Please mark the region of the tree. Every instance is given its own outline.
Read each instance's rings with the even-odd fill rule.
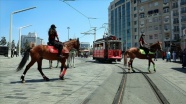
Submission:
[[[4,45],[3,46],[7,44],[5,36],[4,38],[3,36],[0,42],[0,45]]]
[[[16,47],[15,46],[15,43],[13,39],[12,41],[12,48]]]
[[[24,44],[24,48],[25,50],[29,48],[30,46],[29,42],[26,38],[26,42]]]

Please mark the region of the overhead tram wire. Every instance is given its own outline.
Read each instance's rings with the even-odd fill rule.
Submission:
[[[72,6],[68,3],[65,1],[76,1],[74,0],[64,0],[63,1],[65,3],[76,11],[82,15],[86,18],[88,19],[90,27],[91,29],[91,26],[90,19],[98,19],[96,18],[89,17],[84,14]],[[61,2],[62,0],[60,0]]]

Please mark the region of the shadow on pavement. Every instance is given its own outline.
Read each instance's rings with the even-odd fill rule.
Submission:
[[[50,81],[46,81],[43,79],[36,79],[26,80],[26,83],[32,83],[45,82],[52,82],[57,80],[61,80],[58,78],[52,78],[54,79],[50,79]],[[14,81],[12,82],[9,83],[12,84],[23,83],[20,81]],[[66,77],[65,79],[67,79]]]
[[[171,68],[171,69],[182,72],[182,73],[186,73],[186,68]],[[182,67],[181,65],[180,67]]]

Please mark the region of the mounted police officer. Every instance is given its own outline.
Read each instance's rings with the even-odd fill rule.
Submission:
[[[148,45],[144,40],[144,36],[146,36],[142,33],[140,38],[139,41],[140,45],[140,49],[143,49],[145,52],[147,59],[149,56],[148,57],[149,49],[143,45]]]
[[[62,56],[62,52],[61,52],[63,48],[62,44],[59,42],[58,33],[57,35],[56,26],[53,24],[52,24],[48,32],[48,37],[49,35],[48,40],[49,41],[48,44],[53,46],[58,49],[58,56],[60,59],[64,56]],[[57,40],[54,39],[58,38],[57,39]]]

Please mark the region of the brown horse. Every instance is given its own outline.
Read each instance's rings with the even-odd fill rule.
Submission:
[[[69,56],[69,50],[71,50],[73,48],[77,49],[79,52],[79,45],[80,47],[79,38],[77,39],[72,39],[64,43],[62,51],[64,57],[63,58],[59,60],[58,55],[57,56],[58,52],[53,46],[43,45],[33,46],[33,48],[31,48],[27,49],[27,50],[24,55],[24,56],[21,61],[17,69],[17,71],[20,71],[25,65],[29,57],[30,54],[31,59],[30,63],[27,65],[24,71],[22,76],[21,77],[22,82],[24,83],[25,81],[24,76],[25,78],[26,73],[32,65],[36,62],[38,63],[38,69],[44,80],[49,81],[49,78],[45,76],[43,72],[42,71],[42,61],[43,59],[52,60],[58,60],[61,62],[61,66],[60,79],[64,80],[64,76],[66,72],[67,68],[66,63],[65,65],[66,60]],[[64,67],[64,71],[63,69]]]
[[[133,47],[127,50],[124,54],[124,66],[126,66],[127,64],[127,57],[131,58],[130,59],[128,63],[128,68],[128,72],[130,72],[130,68],[132,68],[132,71],[135,72],[135,70],[133,70],[133,66],[132,65],[133,61],[135,58],[136,57],[140,59],[148,59],[148,62],[149,60],[148,66],[148,70],[150,74],[150,64],[152,61],[153,65],[154,71],[156,71],[155,63],[153,62],[152,58],[154,58],[155,52],[158,50],[162,52],[162,47],[161,45],[162,43],[158,41],[158,42],[150,46],[149,57],[150,58],[146,58],[148,57],[144,54],[142,54],[142,52],[143,50]]]

